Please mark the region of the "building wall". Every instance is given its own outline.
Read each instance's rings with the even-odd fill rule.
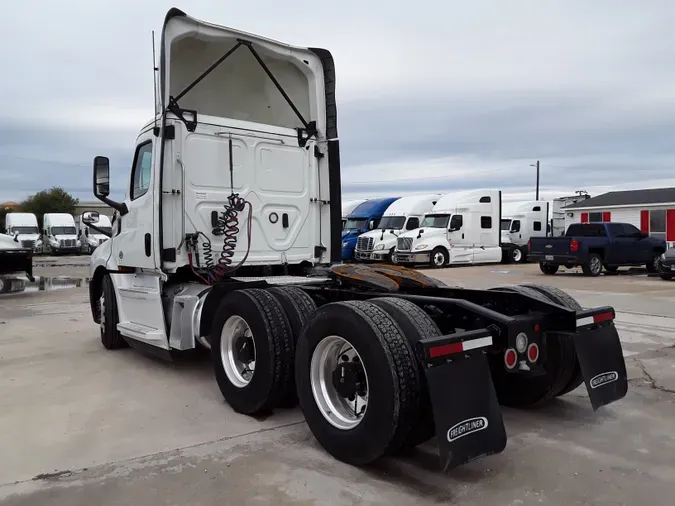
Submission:
[[[565,228],[574,223],[597,221],[606,221],[628,223],[649,234],[666,240],[671,248],[675,245],[675,203],[663,205],[645,205],[611,208],[576,208],[565,211]],[[651,211],[661,211],[657,214]],[[574,216],[569,216],[570,212]]]

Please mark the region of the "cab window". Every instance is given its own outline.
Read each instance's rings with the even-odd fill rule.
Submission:
[[[134,161],[131,179],[131,200],[136,199],[147,193],[150,186],[151,171],[152,165],[152,142],[147,142],[138,146]]]

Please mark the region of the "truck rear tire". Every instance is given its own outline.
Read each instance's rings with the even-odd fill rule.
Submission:
[[[545,403],[562,394],[567,387],[573,382],[576,374],[575,367],[577,360],[572,338],[566,335],[550,333],[546,335],[546,348],[542,354],[545,373],[537,376],[529,376],[519,373],[512,373],[505,371],[503,354],[489,355],[490,366],[495,388],[500,404],[515,407],[534,407]],[[513,285],[491,289],[523,294],[539,300],[550,301],[542,293],[526,286]]]
[[[415,304],[406,300],[394,297],[382,297],[368,300],[384,310],[396,323],[401,329],[413,349],[419,340],[435,337],[442,335],[441,331],[431,317]],[[416,447],[432,438],[435,434],[435,426],[432,405],[427,385],[425,373],[420,364],[416,360],[415,367],[420,387],[420,405],[417,414],[417,420],[413,422],[411,430],[401,449],[405,450]]]
[[[539,265],[541,272],[547,275],[555,275],[560,267],[558,265],[548,264],[545,262],[540,262]]]
[[[602,271],[602,259],[599,254],[595,253],[590,253],[587,262],[582,265],[582,270],[584,275],[587,276],[596,277],[600,275]]]
[[[524,286],[535,290],[541,293],[555,303],[576,311],[583,309],[581,305],[571,296],[562,290],[556,287],[533,284],[525,284]],[[583,377],[575,350],[575,371],[570,381],[565,387],[557,396],[563,395],[575,389],[583,383]],[[560,339],[569,339],[573,343],[572,339],[565,335],[561,335]]]
[[[388,314],[375,304],[366,301],[331,302],[319,308],[303,330],[297,344],[295,372],[299,401],[307,423],[319,443],[335,458],[353,465],[365,465],[400,449],[406,440],[418,416],[420,386],[416,372],[416,358],[402,330]]]
[[[117,325],[119,322],[117,303],[113,284],[109,274],[105,274],[101,283],[101,297],[99,300],[101,342],[105,348],[110,350],[128,347],[127,343],[117,329]]]
[[[269,411],[277,407],[290,393],[293,380],[293,355],[291,326],[282,306],[273,295],[262,289],[244,289],[231,292],[223,298],[215,315],[210,337],[212,361],[217,382],[225,400],[237,412],[250,415]]]
[[[317,308],[316,304],[308,294],[303,290],[297,287],[288,286],[269,288],[267,291],[273,295],[283,308],[289,321],[291,332],[292,355],[294,358],[295,352],[295,345],[304,326],[311,318]],[[280,407],[291,408],[297,405],[297,395],[294,380],[287,395],[280,403]]]

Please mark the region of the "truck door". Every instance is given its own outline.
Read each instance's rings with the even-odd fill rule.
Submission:
[[[630,224],[623,224],[624,234],[628,243],[625,249],[626,261],[629,263],[638,263],[638,264],[651,262],[652,256],[652,247],[648,240],[644,238],[641,231],[636,227]]]
[[[464,223],[463,215],[459,214],[453,214],[451,217],[447,236],[450,249],[450,263],[468,263],[472,262],[472,245],[469,244],[466,235],[466,226]]]
[[[154,191],[157,165],[153,155],[153,140],[152,129],[141,134],[138,139],[131,170],[130,184],[125,202],[129,213],[119,218],[119,234],[112,238],[112,250],[118,265],[122,266],[149,269],[156,269],[156,253],[155,248],[158,243],[154,228],[156,201],[156,196]]]
[[[636,238],[632,237],[626,233],[623,224],[615,223],[607,224],[610,234],[610,240],[605,253],[605,262],[609,264],[621,265],[632,262],[631,257],[636,255]]]

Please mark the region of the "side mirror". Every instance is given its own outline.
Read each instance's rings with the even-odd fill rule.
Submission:
[[[15,242],[19,242],[18,240],[19,234],[19,233],[20,232],[16,231],[15,230],[13,238]]]
[[[119,212],[122,217],[128,213],[128,209],[125,203],[119,203],[107,198],[110,193],[109,176],[109,158],[102,156],[95,156],[93,164],[93,192],[95,197]]]
[[[91,211],[89,212],[85,212],[82,217],[83,224],[84,223],[88,225],[98,223],[99,219],[99,213],[95,211]]]
[[[94,195],[97,197],[106,197],[110,194],[109,183],[109,158],[101,156],[96,156],[94,159],[93,169],[94,173]]]

